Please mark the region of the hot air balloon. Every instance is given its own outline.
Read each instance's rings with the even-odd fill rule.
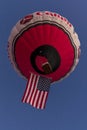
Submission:
[[[43,109],[45,108],[51,84],[57,81],[59,81],[63,79],[69,75],[75,68],[79,60],[80,50],[80,42],[72,24],[64,17],[56,13],[48,11],[39,11],[28,15],[23,18],[17,22],[17,23],[13,28],[9,37],[8,42],[8,55],[12,64],[16,70],[21,75],[26,79],[27,79],[27,83],[26,87],[22,100],[23,103],[28,103],[37,108],[38,109]]]

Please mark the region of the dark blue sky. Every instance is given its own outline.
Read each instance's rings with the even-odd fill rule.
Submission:
[[[30,0],[23,1],[13,0],[15,1],[9,0],[0,0],[0,46],[1,44],[0,51],[0,105],[0,130],[55,130],[87,130],[87,56],[87,50],[86,52],[87,46],[87,0],[72,0],[74,1],[66,0],[45,0],[34,0],[30,1]],[[78,33],[81,44],[81,52],[80,61],[74,72],[67,78],[62,81],[51,86],[51,88],[49,96],[45,110],[38,110],[34,108],[29,105],[21,103],[21,99],[27,82],[15,72],[8,59],[7,52],[7,43],[10,32],[12,28],[16,23],[19,19],[26,15],[26,14],[34,12],[39,10],[47,10],[59,13],[60,14],[67,18],[73,25],[75,27],[75,31]]]

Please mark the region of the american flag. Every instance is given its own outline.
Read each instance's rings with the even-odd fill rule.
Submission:
[[[51,81],[51,80],[52,79],[48,78],[38,75],[31,73],[30,72],[30,76],[25,90],[22,100],[23,103],[28,103],[32,105],[32,106],[37,108],[40,109],[44,109],[46,104],[47,99],[50,87]]]

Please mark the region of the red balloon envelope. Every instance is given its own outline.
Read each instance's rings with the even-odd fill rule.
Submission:
[[[50,84],[56,81],[58,81],[64,78],[70,74],[73,71],[77,64],[79,60],[80,48],[80,43],[77,35],[74,31],[74,29],[72,25],[67,19],[56,13],[51,12],[47,11],[42,11],[44,12],[36,12],[32,14],[26,15],[23,19],[19,20],[12,30],[11,34],[8,41],[8,51],[10,59],[15,69],[23,76],[28,80],[27,84],[26,89],[23,96],[22,101],[30,104],[34,107],[42,109],[46,107],[45,106],[47,99],[50,87]]]

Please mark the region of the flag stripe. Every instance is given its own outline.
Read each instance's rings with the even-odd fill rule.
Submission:
[[[27,97],[26,102],[29,103],[34,89],[35,87],[36,75],[33,75],[31,85],[30,84],[31,88],[29,92]]]
[[[36,105],[38,100],[38,97],[40,92],[37,90],[36,91],[35,98],[33,106],[36,107],[38,106]]]
[[[45,93],[45,91],[42,96],[40,107],[41,109],[45,107],[44,105],[45,105],[43,101],[43,99],[46,99],[44,97]]]
[[[43,92],[41,92],[41,95],[39,92],[39,99],[37,104],[37,108],[40,108],[41,100],[42,100]]]
[[[43,108],[41,109],[45,108],[46,101],[48,93],[49,92],[44,92],[44,94],[42,104],[41,108]]]
[[[44,107],[45,109],[47,99],[48,97],[48,93],[46,91],[46,97],[44,101],[44,105],[45,103]]]
[[[25,102],[28,103],[28,97],[31,91],[32,84],[34,75],[32,73],[30,76],[30,81],[27,88],[27,93],[26,97]]]
[[[30,102],[31,105],[35,104],[34,103],[36,94],[37,88],[36,88],[38,83],[39,77],[38,75],[36,82],[35,89],[33,91],[32,96]]]
[[[30,77],[27,84],[25,92],[23,97],[22,102],[26,102],[26,98],[29,92],[30,88],[30,86],[33,74],[31,73]]]
[[[45,107],[42,107],[42,104],[44,93],[42,90],[42,96],[40,106],[41,109]]]
[[[30,98],[28,102],[31,104],[32,104],[32,97],[37,85],[36,85],[38,81],[37,78],[39,77],[35,76],[35,81],[32,91]]]

